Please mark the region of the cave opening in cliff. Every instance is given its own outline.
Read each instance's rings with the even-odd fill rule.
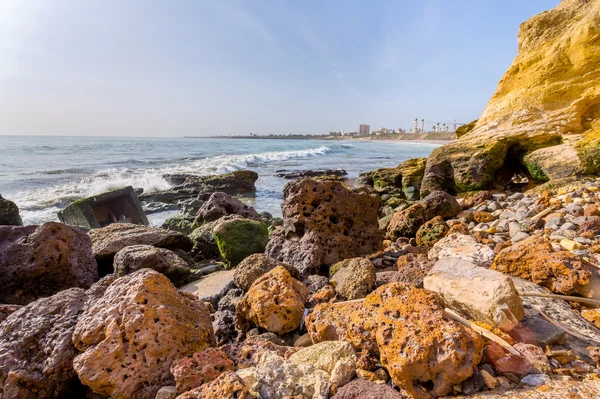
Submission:
[[[521,191],[534,182],[534,181],[523,161],[523,157],[527,154],[527,149],[517,143],[510,145],[506,153],[503,164],[497,172],[496,175],[496,183],[508,189],[515,191]]]

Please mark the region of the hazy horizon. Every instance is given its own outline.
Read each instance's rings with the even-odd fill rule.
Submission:
[[[0,135],[121,136],[160,136],[171,137],[246,134],[320,134],[333,130],[355,131],[358,124],[370,124],[373,131],[379,127],[411,129],[414,117],[433,123],[466,123],[479,117],[501,78],[517,53],[518,25],[537,13],[556,7],[558,0],[483,2],[473,0],[443,1],[383,1],[375,2],[344,0],[295,2],[271,0],[223,1],[93,0],[5,0],[0,3]]]

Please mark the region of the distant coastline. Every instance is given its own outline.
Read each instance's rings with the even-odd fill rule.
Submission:
[[[185,138],[214,139],[252,139],[283,140],[313,140],[336,141],[392,141],[415,142],[427,142],[444,144],[456,139],[455,133],[451,132],[431,132],[427,133],[393,133],[378,135],[347,135],[343,136],[339,135],[254,135],[209,136],[207,137],[197,136],[185,136]]]

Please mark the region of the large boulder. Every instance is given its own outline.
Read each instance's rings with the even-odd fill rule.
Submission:
[[[48,222],[41,226],[10,227],[8,226],[0,227],[0,279],[2,286],[0,293],[0,303],[26,304],[38,298],[52,295],[62,290],[74,287],[87,288],[98,280],[98,273],[97,266],[92,253],[92,243],[87,235],[74,227],[54,222]]]
[[[96,393],[118,399],[132,398],[153,399],[160,387],[175,384],[169,367],[175,361],[216,344],[210,319],[209,306],[190,295],[178,291],[164,275],[149,269],[144,269],[120,278],[108,287],[103,297],[86,309],[78,321],[72,338],[76,348],[81,352],[74,360],[73,365],[82,383],[88,386]]]
[[[588,297],[596,297],[600,295],[598,288],[600,283],[597,269],[590,263],[566,251],[554,252],[552,245],[540,236],[533,236],[527,239],[502,250],[495,257],[492,269],[512,276],[530,280],[559,294],[570,295],[576,294]]]
[[[183,234],[173,231],[139,225],[123,223],[115,223],[105,227],[92,230],[88,233],[91,239],[93,252],[96,259],[101,260],[114,257],[116,253],[127,246],[138,245],[149,245],[160,248],[166,248],[172,250],[180,249],[186,251],[191,250],[193,245],[190,239]]]
[[[251,322],[260,327],[277,334],[283,334],[294,330],[300,325],[304,312],[304,307],[308,294],[307,288],[299,281],[293,278],[284,267],[278,266],[257,279],[236,306],[236,327],[241,330],[248,330]]]
[[[74,329],[84,310],[100,297],[113,278],[107,277],[96,284],[87,292],[79,288],[73,288],[62,291],[50,297],[39,299],[11,313],[0,325],[0,396],[4,399],[38,398],[83,397],[82,387],[78,382],[72,363],[78,352],[71,339]]]
[[[126,247],[117,252],[113,264],[116,276],[123,276],[145,268],[153,269],[167,276],[175,286],[180,286],[190,281],[193,276],[189,264],[174,252],[163,248],[159,248],[149,245],[136,245]]]
[[[475,320],[487,323],[504,331],[508,331],[515,327],[525,315],[522,301],[510,277],[498,272],[481,267],[460,259],[450,258],[442,258],[435,265],[424,279],[424,288],[438,293],[448,305],[457,310],[468,315]]]
[[[326,180],[304,179],[298,182],[288,183],[285,187],[282,208],[284,222],[282,227],[273,234],[265,252],[274,258],[298,268],[303,278],[316,273],[322,265],[331,265],[341,260],[375,252],[381,245],[382,237],[378,227],[378,213],[382,202],[379,196],[362,191],[348,189],[338,181]]]
[[[401,386],[416,398],[426,398],[432,396],[442,396],[451,392],[454,386],[471,377],[481,358],[483,341],[477,333],[451,320],[445,318],[443,300],[435,293],[403,283],[390,283],[379,288],[368,296],[360,308],[351,315],[346,334],[346,339],[357,347],[378,353],[382,364],[387,370],[394,383]]]
[[[293,267],[279,261],[264,254],[260,254],[256,253],[247,257],[240,263],[236,266],[234,274],[234,281],[237,286],[245,291],[248,291],[253,283],[260,277],[271,270],[279,266],[283,267],[296,279],[300,278],[298,270]]]
[[[361,179],[369,182],[376,190],[383,191],[392,191],[395,189],[401,189],[405,197],[409,200],[418,200],[421,183],[424,173],[426,162],[426,158],[417,158],[408,160],[394,168],[386,168],[378,169],[374,171],[361,174]]]
[[[261,219],[257,211],[252,207],[243,203],[237,199],[231,197],[225,193],[221,192],[215,192],[210,197],[202,206],[198,211],[196,215],[196,221],[199,225],[208,222],[216,221],[217,220],[224,216],[233,215],[238,215],[245,218],[260,221]]]
[[[267,226],[262,222],[250,219],[242,218],[225,218],[217,222],[213,230],[214,237],[220,253],[223,259],[227,261],[231,266],[235,266],[248,256],[252,254],[265,252],[264,251],[267,244],[269,235]]]
[[[23,224],[20,216],[18,207],[15,203],[3,198],[0,194],[0,226],[5,225],[20,226]]]
[[[354,258],[349,261],[347,265],[336,272],[330,280],[334,286],[337,294],[344,299],[351,300],[363,298],[372,291],[376,281],[376,271],[372,262],[366,258]]]
[[[454,142],[435,149],[429,157],[421,190],[423,194],[439,189],[459,192],[470,191],[492,187],[498,177],[509,179],[515,173],[526,173],[540,181],[555,177],[600,173],[600,131],[596,122],[600,114],[599,99],[600,75],[597,70],[600,57],[593,44],[600,38],[597,22],[600,4],[594,1],[564,0],[554,9],[535,16],[521,25],[518,39],[519,45],[518,54],[503,78],[474,129]],[[560,145],[559,149],[545,149]]]

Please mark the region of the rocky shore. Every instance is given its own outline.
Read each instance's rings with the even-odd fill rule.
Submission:
[[[522,24],[518,56],[481,118],[462,131],[458,140],[434,151],[428,159],[411,159],[396,167],[365,172],[354,183],[343,178],[343,171],[282,171],[290,180],[283,191],[282,218],[274,218],[243,203],[238,196],[252,195],[258,175],[250,170],[215,176],[172,175],[173,189],[145,194],[131,187],[77,201],[59,214],[63,221],[23,227],[17,203],[0,198],[0,398],[274,399],[543,398],[600,398],[600,180],[598,176],[599,133],[598,52],[589,50],[599,39],[600,1],[564,0],[557,8]],[[166,221],[162,228],[148,227],[143,209],[181,209],[181,214]],[[558,53],[562,62],[549,68]]]

